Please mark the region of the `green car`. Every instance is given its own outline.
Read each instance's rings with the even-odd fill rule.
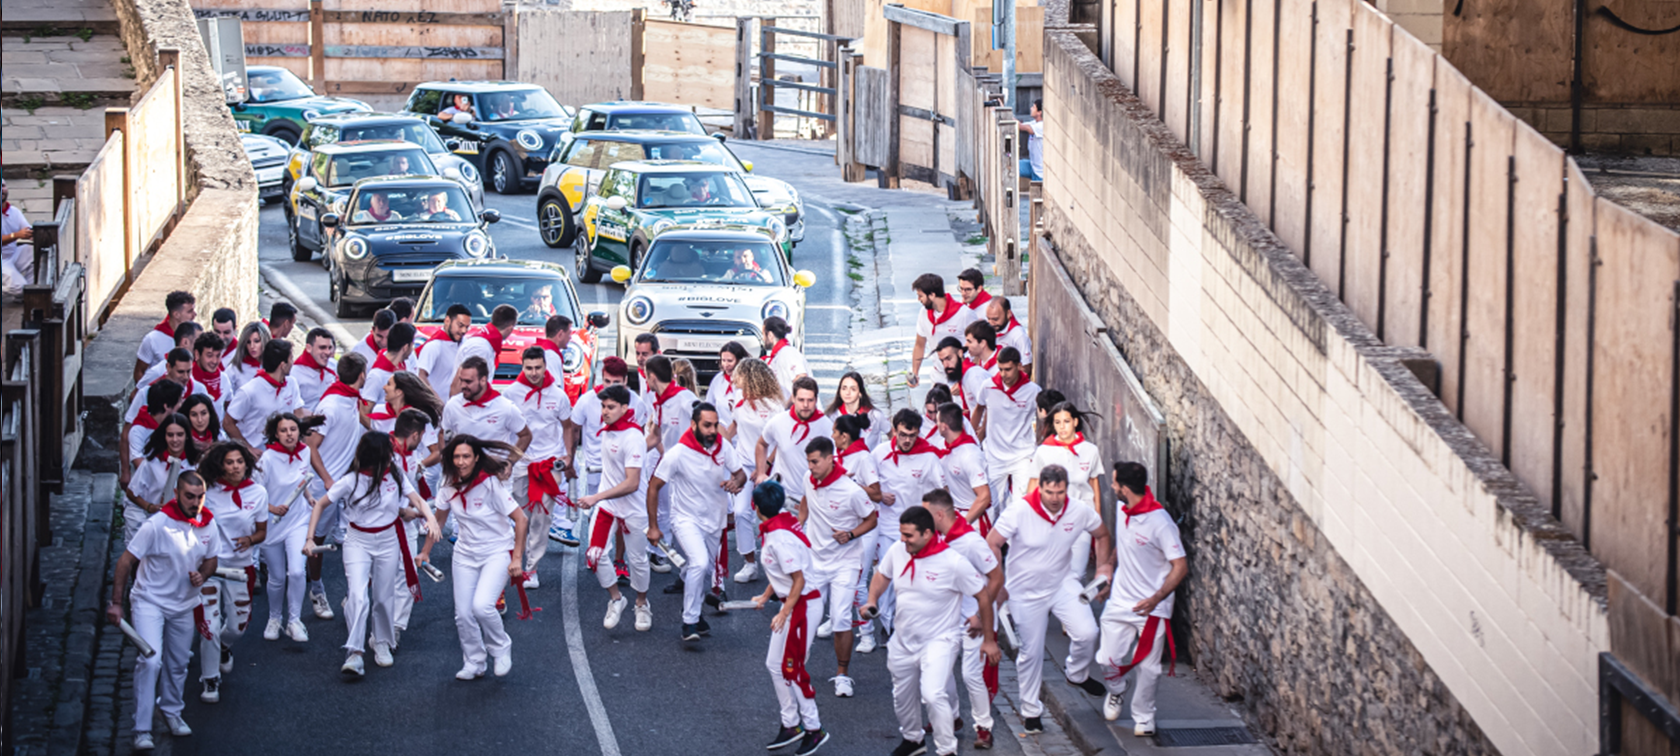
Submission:
[[[230,105],[239,132],[264,134],[276,138],[295,146],[308,122],[321,115],[350,112],[371,112],[371,107],[360,100],[316,95],[311,87],[287,69],[270,66],[249,66],[247,70],[249,101]]]
[[[582,233],[576,234],[573,241],[577,278],[588,283],[599,282],[603,272],[622,264],[635,270],[655,237],[672,229],[707,228],[749,230],[766,235],[791,262],[792,238],[782,217],[761,207],[737,168],[693,161],[646,160],[615,163],[606,171],[596,191],[586,199],[580,215]]]

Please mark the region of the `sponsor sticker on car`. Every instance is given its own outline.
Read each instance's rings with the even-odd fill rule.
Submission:
[[[428,280],[431,274],[431,269],[399,269],[392,271],[392,280],[396,282],[422,282]]]

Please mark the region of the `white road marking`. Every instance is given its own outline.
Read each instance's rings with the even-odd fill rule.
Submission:
[[[577,549],[567,547],[564,551],[562,567],[563,582],[562,586],[563,600],[564,632],[575,677],[599,743],[602,756],[620,756],[620,751],[609,719],[590,668],[581,632],[577,591]]]
[[[266,263],[259,266],[262,277],[288,300],[297,306],[323,327],[331,331],[342,344],[353,345],[362,338],[352,334],[341,322],[304,293],[301,288],[275,266]]]

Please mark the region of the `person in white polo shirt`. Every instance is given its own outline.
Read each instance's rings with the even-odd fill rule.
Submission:
[[[337,361],[335,356],[336,342],[331,332],[324,328],[316,327],[305,334],[303,351],[295,360],[289,377],[297,385],[300,398],[312,413],[329,385],[336,381]]]
[[[460,374],[469,359],[476,357],[487,366],[491,376],[498,362],[505,338],[513,332],[518,322],[518,312],[511,305],[499,305],[492,311],[490,324],[469,330],[463,338],[456,353],[456,376],[450,394],[456,394],[463,390]]]
[[[1175,652],[1170,628],[1176,588],[1188,573],[1187,558],[1177,525],[1151,493],[1146,467],[1136,463],[1116,462],[1110,481],[1115,497],[1124,504],[1116,525],[1118,533],[1117,563],[1109,596],[1101,617],[1101,642],[1096,659],[1104,672],[1106,688],[1104,715],[1108,721],[1118,720],[1129,674],[1137,680],[1131,708],[1135,736],[1155,735],[1155,687],[1159,677],[1163,650]]]
[[[1030,374],[1033,358],[1031,339],[1026,330],[1013,315],[1010,300],[1006,297],[997,297],[992,299],[986,308],[985,317],[996,333],[998,347],[1014,347],[1021,356],[1021,361]]]
[[[893,415],[893,434],[874,452],[880,477],[881,497],[878,509],[880,522],[895,523],[908,508],[918,506],[922,496],[930,490],[947,486],[939,450],[922,438],[922,415],[906,407]],[[879,600],[880,612],[878,620],[868,620],[859,627],[858,653],[871,653],[877,646],[875,632],[876,624],[889,633],[895,629],[896,595],[890,587]],[[865,566],[883,557],[900,536],[889,528],[877,528],[872,547],[864,557]]]
[[[292,359],[292,345],[289,341],[271,340],[264,346],[260,372],[257,377],[241,386],[228,404],[226,416],[223,421],[224,429],[230,439],[242,443],[248,448],[260,448],[269,416],[289,411],[302,418],[311,415],[304,407],[296,385],[288,380]]]
[[[805,375],[792,382],[791,405],[788,411],[774,416],[766,423],[757,447],[755,482],[775,478],[789,498],[790,510],[804,494],[810,472],[804,451],[806,444],[817,437],[828,437],[832,432],[832,421],[818,409],[818,388],[815,380]]]
[[[687,560],[678,584],[683,586],[681,639],[694,642],[711,630],[701,613],[722,544],[722,536],[734,495],[745,487],[747,477],[738,453],[721,437],[717,409],[705,402],[692,405],[689,427],[679,437],[677,443],[667,446],[647,485],[646,506],[650,523],[647,534],[649,541],[657,543],[666,537],[657,522],[662,499],[669,501],[670,536]]]
[[[237,570],[241,575],[237,580],[215,576],[206,581],[201,590],[206,626],[200,650],[202,688],[200,698],[205,703],[218,703],[223,674],[233,670],[232,645],[242,638],[251,617],[251,602],[256,588],[258,547],[265,541],[270,513],[266,489],[255,480],[257,457],[249,448],[235,442],[222,442],[210,448],[200,460],[199,471],[210,479],[204,502],[231,546],[219,556],[218,568]]]
[[[440,424],[444,437],[462,434],[513,446],[522,454],[530,444],[533,437],[523,415],[515,404],[491,386],[491,368],[483,359],[473,356],[466,359],[459,370],[457,379],[461,392],[449,399],[444,408]]]
[[[960,342],[964,329],[975,315],[956,298],[946,294],[944,282],[937,274],[927,273],[918,277],[912,284],[919,302],[925,311],[916,318],[916,336],[911,353],[912,366],[906,382],[913,388],[919,385],[921,367],[925,358],[934,354],[938,344],[946,337],[956,338]]]
[[[340,477],[345,476],[350,468],[359,442],[365,431],[361,418],[360,388],[365,381],[366,361],[358,354],[347,354],[337,362],[338,380],[328,386],[316,406],[316,413],[324,419],[316,432],[305,436],[305,442],[315,448],[328,475],[312,481],[307,494],[310,502],[321,499]],[[316,618],[330,620],[335,616],[325,592],[321,576],[323,556],[311,552],[306,559],[309,598]],[[324,545],[328,537],[341,529],[342,514],[337,504],[333,503],[318,517],[311,519],[317,526],[308,532],[310,540],[317,545]]]
[[[962,681],[969,695],[971,718],[976,728],[975,746],[977,750],[992,748],[994,723],[990,703],[997,691],[999,655],[995,642],[987,644],[988,637],[979,626],[980,601],[985,600],[990,605],[1000,593],[1004,582],[1001,557],[987,542],[984,536],[963,517],[949,492],[936,488],[923,496],[923,504],[932,515],[940,535],[953,551],[963,555],[987,580],[987,588],[980,597],[964,597],[962,604],[964,622],[960,665]],[[953,677],[946,690],[954,714],[957,709],[956,681]]]
[[[1109,579],[1114,567],[1109,532],[1094,508],[1070,504],[1067,495],[1068,479],[1066,469],[1053,465],[1040,471],[1039,488],[1023,497],[1021,504],[1010,508],[996,521],[987,541],[995,549],[1009,548],[1005,571],[1007,606],[1021,644],[1016,660],[1020,698],[1018,704],[1026,733],[1042,732],[1043,705],[1040,699],[1045,641],[1049,616],[1054,613],[1071,642],[1065,666],[1068,681],[1092,695],[1104,695],[1107,691],[1101,683],[1089,677],[1099,630],[1088,606],[1078,599],[1082,588],[1069,574],[1072,550],[1081,533],[1089,533],[1099,555],[1097,577]]]
[[[601,360],[600,382],[593,391],[584,391],[572,407],[570,419],[565,423],[567,475],[577,485],[572,494],[573,501],[598,490],[601,473],[600,434],[603,425],[600,395],[609,385],[625,386],[628,378],[628,365],[621,357],[609,356]],[[551,528],[551,536],[565,545],[577,546],[580,542],[573,527],[568,527],[557,533]],[[632,394],[631,409],[637,417],[648,417],[650,410],[640,404],[638,395]]]
[[[924,705],[932,728],[935,752],[941,756],[954,756],[958,749],[953,727],[955,702],[948,695],[953,667],[960,655],[965,624],[963,617],[964,599],[979,597],[977,620],[989,653],[997,654],[993,629],[991,596],[986,595],[988,580],[962,553],[952,550],[939,535],[932,514],[919,504],[907,507],[898,519],[901,539],[885,552],[872,579],[870,599],[862,611],[873,615],[880,596],[890,585],[898,597],[899,621],[888,645],[888,668],[893,680],[893,700],[902,742],[891,752],[892,756],[910,756],[926,753],[923,710]]]
[[[546,317],[544,338],[536,339],[534,345],[541,349],[549,372],[558,377],[565,375],[564,356],[564,349],[571,339],[572,323],[566,316],[557,314]]]
[[[963,417],[960,406],[949,402],[939,409],[939,433],[946,446],[940,456],[951,497],[957,510],[966,522],[979,529],[982,538],[989,533],[992,526],[990,489],[985,476],[984,459],[975,438],[962,430]]]
[[[201,328],[195,323],[189,322],[176,327],[175,332],[176,339],[174,348],[165,353],[164,359],[151,366],[147,370],[136,382],[137,387],[147,385],[161,377],[169,368],[169,362],[168,355],[178,349],[187,351],[191,356],[197,338],[202,332]]]
[[[412,324],[404,323],[397,323],[387,332],[385,340],[386,348],[379,352],[370,366],[367,379],[362,389],[363,399],[373,404],[378,404],[384,401],[385,386],[392,375],[400,370],[406,370],[413,350],[413,343],[416,331]]]
[[[188,291],[172,291],[165,297],[166,317],[143,336],[138,348],[132,377],[137,381],[150,367],[160,361],[167,352],[177,346],[175,331],[180,324],[196,320],[196,297]]]
[[[819,593],[808,586],[805,577],[811,566],[811,543],[792,513],[783,509],[788,497],[780,483],[768,479],[755,487],[752,496],[763,540],[763,563],[768,586],[752,600],[761,610],[771,598],[781,599],[781,608],[771,619],[771,634],[765,662],[778,698],[781,728],[766,749],[775,750],[797,743],[796,756],[814,753],[832,737],[822,726],[807,665],[813,627],[820,622],[822,608]]]
[[[973,313],[972,318],[978,320],[983,320],[985,316],[985,310],[994,297],[983,289],[984,281],[984,274],[976,268],[968,268],[959,273],[957,277],[958,295],[965,306]]]
[[[770,346],[763,359],[775,374],[778,382],[784,392],[791,396],[796,379],[809,375],[810,369],[805,355],[788,341],[792,328],[784,318],[774,316],[765,319],[763,324],[764,332]]]
[[[454,616],[464,663],[455,676],[457,680],[471,680],[485,674],[487,654],[497,677],[507,676],[511,668],[511,641],[496,607],[509,582],[523,579],[523,553],[529,521],[499,476],[508,470],[508,463],[489,452],[497,446],[507,455],[506,445],[488,443],[467,435],[456,435],[442,445],[445,472],[436,502],[441,521],[453,516],[458,522],[459,535],[452,552],[451,571],[455,607]],[[419,559],[427,562],[432,539]]]
[[[436,329],[435,333],[418,348],[415,355],[415,366],[419,376],[428,383],[441,398],[450,396],[460,342],[471,328],[471,313],[465,305],[456,303],[448,306],[441,326]]]
[[[877,525],[877,511],[868,494],[847,473],[835,451],[833,439],[819,437],[808,442],[805,449],[810,474],[809,484],[800,506],[799,519],[812,546],[812,565],[806,576],[809,588],[819,591],[828,610],[827,634],[832,636],[837,662],[837,675],[832,679],[836,697],[852,697],[855,681],[848,675],[853,641],[853,611],[857,585],[863,573],[863,549]]]
[[[587,569],[596,573],[600,585],[609,592],[610,599],[602,626],[609,630],[616,628],[628,602],[619,589],[616,570],[607,557],[615,531],[624,534],[625,549],[622,557],[626,560],[631,587],[638,595],[635,610],[635,629],[644,632],[651,629],[652,617],[646,594],[650,577],[647,555],[648,514],[645,499],[638,499],[647,447],[645,432],[631,407],[632,395],[627,386],[614,383],[599,392],[602,425],[598,431],[601,472],[597,492],[582,497],[578,503],[582,510],[594,509],[586,558]]]
[[[699,400],[695,393],[676,382],[673,361],[665,355],[650,355],[643,367],[652,407],[650,422],[649,446],[644,463],[650,481],[664,453],[677,446],[681,438],[690,427],[692,409]],[[671,518],[672,490],[663,489],[658,499],[657,523],[663,532],[674,533]],[[680,593],[684,591],[685,578],[679,573],[677,581],[664,590],[668,593]],[[657,553],[649,556],[653,568],[662,572],[669,571],[670,564],[660,569],[663,556]]]
[[[571,404],[557,375],[549,370],[543,347],[531,346],[521,353],[521,372],[505,395],[519,410],[525,421],[530,440],[525,452],[513,465],[509,488],[514,499],[524,510],[530,522],[524,547],[523,569],[530,577],[524,582],[527,589],[538,587],[537,566],[547,550],[549,525],[560,505],[562,479],[567,462],[564,456],[564,426],[571,413]]]
[[[1069,472],[1068,498],[1079,506],[1088,506],[1101,513],[1100,491],[1097,487],[1103,475],[1100,448],[1085,438],[1085,416],[1069,402],[1063,401],[1051,407],[1047,414],[1053,430],[1035,450],[1030,468],[1032,473],[1026,489],[1036,488],[1039,471],[1052,464],[1059,465]],[[1076,580],[1082,580],[1090,561],[1091,544],[1089,539],[1082,537],[1074,548],[1071,576]]]
[[[1036,445],[1037,396],[1041,389],[1024,373],[1017,350],[1006,347],[998,352],[998,372],[978,396],[978,406],[973,409],[974,421],[985,457],[988,480],[997,514],[1006,511],[1012,496],[1018,496],[1026,490],[1026,483],[1031,475],[1031,458]]]
[[[963,392],[968,398],[971,410],[980,391],[991,382],[997,371],[997,340],[995,330],[983,318],[972,322],[965,328],[964,337],[965,353],[973,368],[965,373]]]

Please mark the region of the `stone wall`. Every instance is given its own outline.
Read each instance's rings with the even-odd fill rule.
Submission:
[[[1596,750],[1596,654],[1609,648],[1603,570],[1405,367],[1410,351],[1386,347],[1070,33],[1051,30],[1046,38],[1046,253],[1055,253],[1166,416],[1171,445],[1169,510],[1185,518],[1191,568],[1183,600],[1190,644],[1215,691],[1240,705],[1280,750],[1293,753],[1580,754]]]

